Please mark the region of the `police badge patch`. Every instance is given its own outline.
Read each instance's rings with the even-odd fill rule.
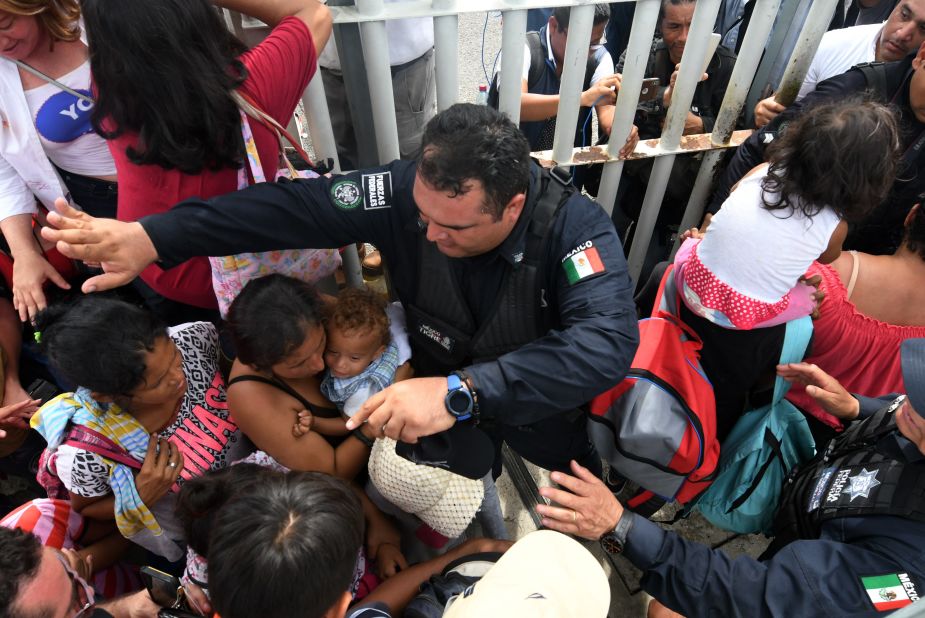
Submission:
[[[358,207],[363,201],[363,196],[357,183],[354,180],[344,179],[335,182],[331,187],[330,194],[335,205],[339,208],[345,210],[352,210]]]

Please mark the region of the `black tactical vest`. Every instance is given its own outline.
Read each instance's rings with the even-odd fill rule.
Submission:
[[[445,375],[469,363],[493,359],[539,338],[554,326],[554,316],[546,300],[545,282],[547,273],[543,263],[547,252],[550,233],[558,211],[575,189],[559,176],[564,171],[555,169],[553,173],[543,170],[540,180],[540,194],[527,228],[525,250],[522,260],[513,266],[506,263],[501,289],[487,320],[479,325],[473,317],[451,268],[450,262],[422,232],[419,239],[419,261],[418,290],[414,304],[406,307],[409,334],[412,350],[412,362],[418,376]]]
[[[877,447],[881,440],[897,434],[894,413],[905,398],[901,397],[863,421],[854,424],[831,440],[826,450],[791,475],[784,487],[774,527],[778,545],[794,540],[818,538],[823,523],[836,518],[891,515],[925,522],[925,457],[914,461],[899,460]]]

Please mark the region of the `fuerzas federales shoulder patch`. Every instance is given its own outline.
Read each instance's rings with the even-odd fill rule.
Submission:
[[[583,243],[571,251],[563,258],[562,263],[569,284],[572,285],[591,276],[605,272],[606,269],[594,244],[590,240]]]
[[[919,599],[916,586],[907,573],[894,573],[876,576],[861,577],[861,583],[874,607],[878,611],[891,611],[908,605]]]

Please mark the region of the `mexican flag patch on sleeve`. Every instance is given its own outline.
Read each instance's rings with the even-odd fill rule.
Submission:
[[[601,260],[596,247],[591,246],[568,256],[562,262],[569,284],[571,285],[591,276],[600,273],[605,272],[605,268]]]
[[[861,577],[862,584],[875,609],[879,611],[885,611],[897,609],[911,604],[914,600],[918,600],[918,595],[914,584],[906,573],[895,573],[886,575],[867,577]]]

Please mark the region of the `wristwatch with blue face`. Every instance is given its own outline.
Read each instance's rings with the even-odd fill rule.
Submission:
[[[445,406],[448,412],[455,417],[457,421],[467,420],[472,417],[473,403],[473,398],[467,387],[463,384],[459,376],[455,374],[452,374],[447,377],[447,385],[448,391],[445,397]]]

